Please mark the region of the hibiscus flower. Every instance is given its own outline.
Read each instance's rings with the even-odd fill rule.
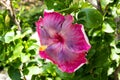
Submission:
[[[47,59],[48,59],[58,66],[61,71],[69,73],[75,72],[76,70],[87,62],[86,55],[91,46],[85,33],[84,28],[82,24],[72,24],[74,20],[72,16],[70,15],[63,16],[63,15],[57,12],[52,12],[44,11],[44,15],[43,19],[41,16],[39,19],[35,24],[36,24],[38,35],[40,39],[41,46],[40,47],[39,53],[42,58]]]

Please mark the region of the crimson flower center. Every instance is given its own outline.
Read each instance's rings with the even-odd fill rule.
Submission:
[[[62,36],[58,34],[57,34],[53,37],[57,40],[54,42],[59,42],[64,43],[64,40]]]

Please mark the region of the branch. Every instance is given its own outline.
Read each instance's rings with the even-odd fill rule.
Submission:
[[[92,0],[87,0],[87,1],[97,9],[97,5],[95,3],[94,4]]]
[[[19,68],[19,70],[23,79],[21,80],[27,80],[24,74],[23,75],[23,71],[22,67],[23,69],[23,64],[21,64]]]
[[[4,5],[7,9],[8,7],[5,3],[4,1],[0,1],[1,4]]]
[[[96,4],[95,5],[95,1],[91,0],[86,0],[92,5],[103,14],[103,11],[101,5],[100,0],[96,0]]]
[[[13,19],[15,23],[18,27],[18,30],[21,31],[20,22],[16,17],[12,4],[12,0],[7,0],[6,2],[2,0],[0,2],[0,3],[7,8],[10,12],[10,14]]]
[[[97,0],[97,9],[103,14],[102,6],[101,5],[100,0]]]
[[[118,74],[120,71],[120,63],[119,66],[115,69],[114,76],[114,80],[119,80],[118,75]]]

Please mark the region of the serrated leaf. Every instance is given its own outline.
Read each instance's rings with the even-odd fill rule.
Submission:
[[[85,27],[90,28],[95,28],[99,27],[102,23],[103,22],[103,18],[101,14],[98,10],[89,8],[84,8],[86,9],[83,9],[79,12],[78,17],[78,21],[79,19],[78,23],[81,23],[85,25]],[[99,17],[98,18],[98,16],[99,16]]]

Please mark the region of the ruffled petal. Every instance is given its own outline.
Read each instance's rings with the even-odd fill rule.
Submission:
[[[58,56],[58,67],[64,72],[73,73],[74,72],[88,61],[87,60],[85,57],[87,55],[84,53],[80,53],[72,52],[68,47],[64,46],[64,47],[61,51]]]
[[[47,48],[44,52],[40,52],[40,54],[42,58],[51,60],[54,64],[58,65],[59,68],[64,72],[70,73],[74,72],[80,67],[88,61],[86,60],[85,55],[87,54],[83,53],[77,53],[70,50],[67,46],[63,45],[60,43],[55,43],[57,44],[53,44]]]
[[[60,13],[54,12],[45,12],[47,11],[44,12],[43,25],[44,27],[51,37],[53,37],[55,33],[58,33],[61,29],[62,25],[64,21],[64,15],[63,17]]]
[[[73,21],[74,21],[73,17],[71,15],[67,15],[66,17],[65,15],[65,20],[63,24],[62,25],[62,30],[61,31],[63,32],[67,30],[69,26],[70,27],[71,26]]]
[[[57,64],[58,60],[58,54],[62,48],[60,43],[56,43],[58,44],[53,44],[49,46],[44,50],[40,49],[39,53],[42,58],[51,60],[53,63]]]
[[[53,42],[50,36],[47,31],[43,28],[43,19],[41,18],[35,23],[37,27],[36,29],[38,34],[38,37],[39,35],[41,45],[49,45],[53,43]]]
[[[35,22],[36,27],[36,31],[38,32],[39,39],[40,37],[40,30],[42,25],[43,27],[43,18],[42,20],[41,16],[37,22]]]
[[[51,60],[53,63],[58,64],[58,55],[62,49],[62,47],[61,43],[56,43],[54,44],[53,44],[49,46],[48,47],[45,51],[47,56],[48,56],[47,59]]]
[[[75,24],[73,25],[68,27],[66,31],[61,31],[61,35],[64,37],[65,43],[69,48],[70,49],[77,52],[87,52],[90,48],[91,46],[90,45],[87,37],[84,30],[83,25],[79,24]],[[62,27],[67,27],[65,26],[64,26]]]

